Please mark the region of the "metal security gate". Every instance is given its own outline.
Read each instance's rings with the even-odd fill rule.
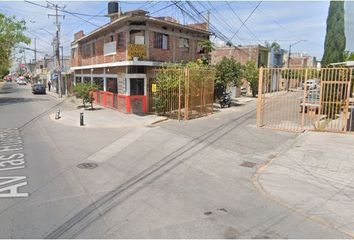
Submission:
[[[182,119],[187,120],[204,116],[213,113],[214,91],[215,69],[199,68],[194,69],[192,68],[161,68],[153,70],[151,74],[148,77],[148,106],[149,112],[158,113],[156,114],[167,116],[174,119]]]
[[[258,100],[257,107],[257,126],[260,127],[291,131],[297,131],[312,130],[336,132],[350,132],[354,133],[354,106],[352,76],[353,72],[352,68],[323,68],[321,69],[309,68],[285,69],[273,68],[261,68],[259,72]]]

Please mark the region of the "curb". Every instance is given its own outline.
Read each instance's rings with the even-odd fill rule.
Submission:
[[[163,119],[161,119],[151,123],[150,125],[154,125],[162,122],[167,121],[170,119],[166,117]]]
[[[307,219],[311,220],[336,230],[346,235],[350,236],[350,238],[354,238],[354,232],[350,230],[345,229],[338,225],[320,217],[308,214],[294,205],[289,204],[286,200],[273,195],[266,191],[263,186],[259,181],[260,176],[264,173],[271,164],[278,159],[278,157],[288,150],[293,146],[299,141],[307,135],[307,132],[302,133],[294,139],[287,142],[278,148],[278,153],[273,156],[265,163],[259,167],[251,178],[252,183],[258,192],[259,192],[274,202],[286,208],[291,211],[295,212],[302,215]]]

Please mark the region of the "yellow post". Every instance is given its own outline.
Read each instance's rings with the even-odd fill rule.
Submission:
[[[345,105],[344,116],[343,120],[345,121],[344,126],[344,132],[347,132],[348,117],[350,117],[350,121],[354,116],[349,115],[349,102],[351,90],[351,84],[353,71],[352,67],[349,71],[349,79],[347,79],[348,83],[347,84],[347,93]],[[348,76],[348,74],[345,75]]]
[[[184,120],[188,120],[189,108],[189,77],[188,70],[186,67],[184,72],[185,80],[185,111]]]

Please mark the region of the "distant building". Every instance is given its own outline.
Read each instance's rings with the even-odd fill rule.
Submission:
[[[286,51],[283,49],[277,49],[273,48],[269,51],[268,62],[268,67],[273,68],[279,68],[283,67],[284,63],[284,55]]]
[[[48,81],[51,81],[52,85],[51,91],[56,92],[58,92],[59,89],[58,84],[58,75],[56,69],[55,60],[54,58],[47,55],[41,59],[37,60],[37,62],[36,63],[32,63],[33,67],[32,73],[31,75],[33,82],[40,82],[46,85],[47,86]],[[65,94],[66,92],[67,84],[65,80],[65,75],[69,74],[70,72],[71,58],[68,56],[65,56],[61,57],[61,69],[62,82],[61,80],[62,88],[62,93]]]
[[[223,57],[227,57],[229,58],[233,57],[236,61],[242,64],[245,64],[246,62],[251,60],[255,62],[258,67],[264,66],[268,66],[268,50],[266,47],[259,45],[247,45],[249,46],[228,47],[230,46],[221,47],[217,47],[211,54],[211,64],[215,65],[221,61]]]
[[[316,57],[311,56],[305,53],[291,53],[290,56],[289,66],[288,63],[288,54],[287,52],[284,56],[284,67],[295,68],[316,68],[317,66],[317,64]]]

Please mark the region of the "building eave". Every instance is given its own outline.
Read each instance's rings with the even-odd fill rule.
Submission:
[[[125,20],[127,20],[139,18],[143,18],[148,21],[160,23],[182,28],[192,31],[207,35],[212,35],[213,33],[209,31],[195,28],[185,25],[168,21],[155,18],[156,17],[146,16],[137,16],[127,15],[129,16],[124,16],[119,18],[100,27],[86,35],[78,39],[73,41],[71,44],[72,46],[76,44],[85,39],[105,30],[114,25]]]
[[[104,68],[111,67],[130,66],[145,66],[158,67],[163,65],[165,63],[161,62],[145,61],[122,61],[118,62],[106,63],[102,64],[88,65],[83,66],[71,67],[70,70],[82,70],[87,69]]]

